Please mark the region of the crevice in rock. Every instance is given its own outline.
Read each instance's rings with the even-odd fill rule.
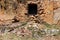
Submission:
[[[15,23],[20,21],[16,19],[16,17],[13,18],[14,22],[13,20],[12,23]]]

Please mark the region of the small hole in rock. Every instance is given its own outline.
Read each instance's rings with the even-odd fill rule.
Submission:
[[[37,4],[28,4],[28,14],[31,15],[36,15],[37,13]]]

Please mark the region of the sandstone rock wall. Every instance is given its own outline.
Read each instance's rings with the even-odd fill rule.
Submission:
[[[60,7],[60,2],[57,1],[57,4],[56,1],[48,0],[1,0],[0,3],[0,15],[2,15],[2,14],[10,17],[11,18],[8,18],[12,20],[15,16],[16,18],[16,19],[22,22],[28,21],[28,20],[30,17],[33,21],[34,19],[37,20],[36,16],[40,18],[40,19],[44,19],[42,20],[50,24],[52,24],[54,23],[54,10],[55,10]],[[28,12],[28,4],[32,3],[31,4],[33,3],[37,5],[38,6],[38,10],[36,11],[38,11],[37,15],[33,16],[34,15],[29,15]],[[3,19],[7,19],[8,21],[7,17],[3,17]],[[11,15],[13,16],[8,16]]]

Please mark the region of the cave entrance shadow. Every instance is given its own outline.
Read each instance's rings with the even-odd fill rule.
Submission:
[[[31,15],[36,15],[37,13],[37,4],[28,4],[28,14]]]

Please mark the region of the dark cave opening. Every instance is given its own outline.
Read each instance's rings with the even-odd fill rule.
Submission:
[[[31,15],[36,15],[37,13],[37,4],[28,4],[28,14]]]

